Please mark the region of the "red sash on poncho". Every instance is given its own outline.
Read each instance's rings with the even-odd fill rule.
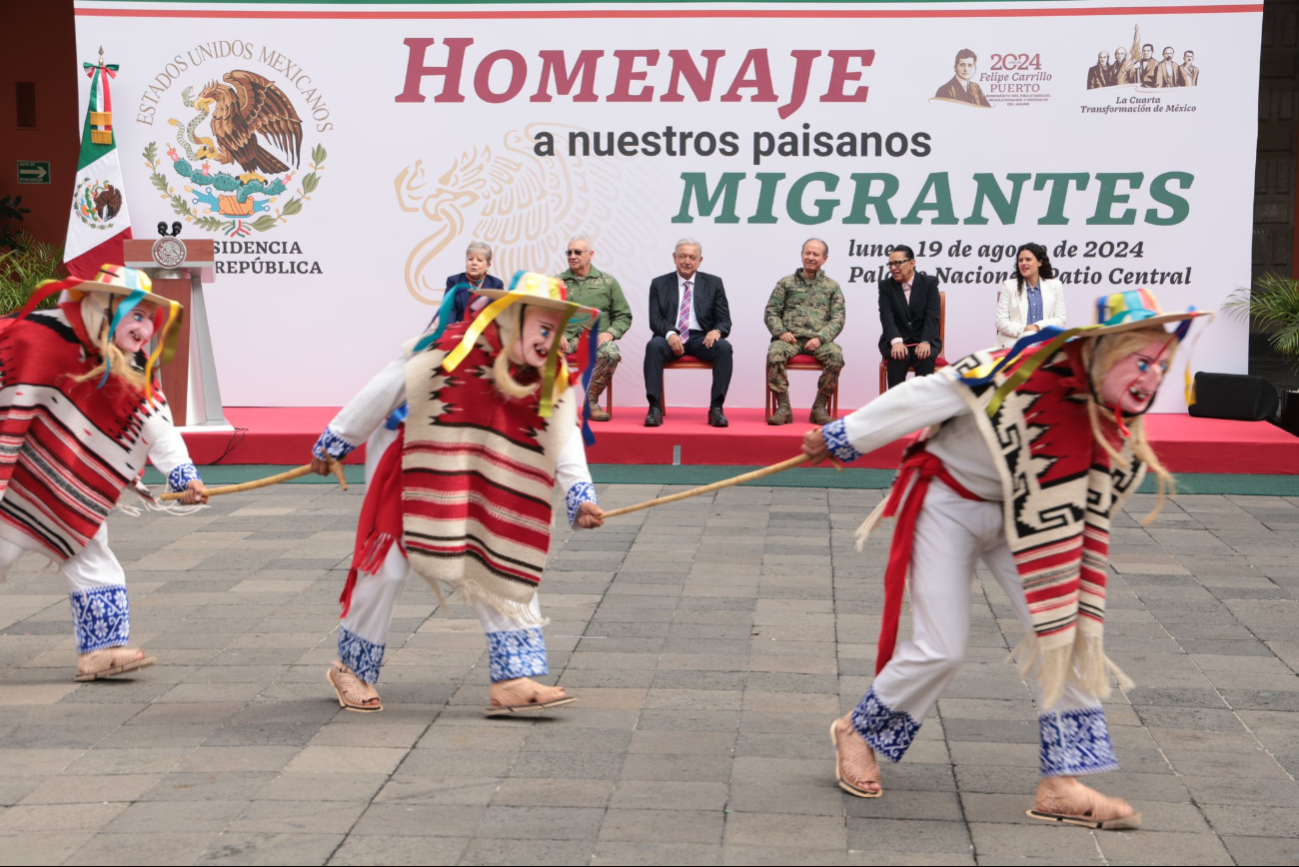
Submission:
[[[36,311],[25,318],[0,318],[0,535],[16,540],[24,537],[36,540],[51,557],[64,561],[83,548],[102,524],[123,490],[144,472],[149,446],[142,438],[143,425],[152,413],[170,413],[162,396],[155,388],[156,404],[149,408],[142,393],[112,375],[101,390],[93,380],[75,384],[70,377],[90,371],[100,360],[85,330],[79,302],[70,302],[51,310]]]

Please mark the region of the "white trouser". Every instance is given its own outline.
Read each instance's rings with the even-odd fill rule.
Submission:
[[[399,545],[393,544],[377,573],[360,573],[353,591],[350,608],[340,627],[338,644],[340,659],[366,683],[377,683],[396,605],[412,571]],[[488,640],[492,682],[546,674],[548,669],[543,631],[501,613],[481,602],[476,602],[476,609]],[[396,433],[381,426],[367,441],[366,478],[370,480],[382,454],[396,438]],[[529,608],[534,622],[541,621],[538,595],[534,596]]]
[[[341,661],[355,672],[360,679],[371,684],[378,680],[395,607],[412,571],[399,545],[393,544],[378,573],[360,573],[353,591],[350,608],[339,630],[338,648]],[[527,625],[499,612],[482,602],[475,602],[476,610],[488,639],[491,682],[495,682],[522,677],[547,674],[548,668],[543,631],[540,627]],[[533,595],[530,610],[535,622],[541,621],[538,595]]]
[[[106,524],[101,526],[85,547],[61,563],[60,570],[65,577],[71,601],[78,654],[111,647],[126,645],[129,637],[129,606],[124,573],[121,566],[109,548]],[[45,549],[34,540],[15,541],[0,536],[0,580],[21,555],[30,551],[45,554]]]
[[[977,561],[981,559],[1004,591],[1026,631],[1033,629],[1022,584],[1004,535],[1002,503],[966,500],[935,478],[929,488],[916,525],[909,584],[913,620],[912,639],[900,643],[886,667],[881,671],[851,718],[857,730],[876,751],[895,761],[900,759],[964,658],[970,635],[971,585]],[[1118,768],[1100,700],[1070,682],[1056,708],[1039,714],[1041,738],[1041,769],[1043,776],[1074,775],[1112,770]]]

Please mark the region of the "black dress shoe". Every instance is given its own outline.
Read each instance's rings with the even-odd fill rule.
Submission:
[[[651,406],[648,411],[644,422],[644,426],[649,427],[654,427],[661,426],[663,418],[662,409],[657,406]]]
[[[725,416],[721,407],[712,407],[709,412],[708,423],[711,426],[722,428],[728,427],[728,421]]]

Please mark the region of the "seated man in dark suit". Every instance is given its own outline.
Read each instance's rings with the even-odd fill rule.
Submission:
[[[655,278],[651,283],[649,301],[649,321],[653,336],[647,345],[644,358],[644,376],[649,406],[645,426],[662,425],[662,388],[664,366],[672,360],[685,354],[713,364],[713,377],[708,424],[717,427],[728,427],[723,407],[732,373],[732,347],[725,339],[731,329],[728,304],[722,278],[698,272],[702,259],[702,246],[695,239],[685,238],[677,242],[674,252],[675,272]]]
[[[889,254],[888,265],[891,276],[879,281],[879,306],[882,334],[879,343],[880,352],[887,362],[887,380],[889,389],[905,381],[909,366],[914,366],[917,377],[934,373],[936,359],[942,348],[939,336],[940,303],[939,286],[936,278],[916,271],[914,253],[910,247],[899,245]]]

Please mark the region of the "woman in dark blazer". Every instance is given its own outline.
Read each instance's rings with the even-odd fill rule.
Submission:
[[[492,250],[490,246],[480,241],[472,241],[466,251],[466,268],[464,272],[446,277],[446,291],[455,291],[454,308],[454,318],[450,324],[463,321],[467,316],[472,294],[483,289],[493,289],[500,290],[505,288],[502,280],[487,273],[492,261]],[[429,329],[434,326],[430,321]]]

